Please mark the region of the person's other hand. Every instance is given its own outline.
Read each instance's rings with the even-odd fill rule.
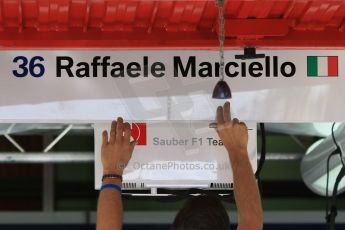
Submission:
[[[122,118],[120,116],[117,121],[113,121],[111,125],[110,138],[108,138],[108,132],[103,130],[102,139],[102,144],[101,155],[103,167],[103,174],[113,174],[122,175],[124,169],[127,165],[132,155],[135,145],[135,141],[131,142],[130,140],[131,134],[131,128],[129,123],[124,123]]]
[[[223,107],[219,106],[217,109],[217,115],[216,117],[217,121],[217,125],[216,129],[218,134],[225,146],[229,153],[229,154],[236,153],[246,153],[247,149],[248,141],[248,130],[246,124],[243,122],[241,122],[236,118],[232,120],[230,110],[230,103],[226,102]]]

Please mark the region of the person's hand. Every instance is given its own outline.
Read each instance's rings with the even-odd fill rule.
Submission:
[[[216,117],[217,121],[217,125],[216,129],[218,134],[225,146],[229,153],[230,154],[237,153],[235,154],[245,153],[247,152],[248,138],[248,130],[246,124],[243,122],[241,122],[236,118],[232,120],[230,110],[230,103],[226,102],[223,107],[219,106],[217,109],[217,115]]]
[[[132,155],[135,146],[135,142],[130,142],[131,132],[131,128],[129,123],[123,123],[123,120],[120,116],[117,121],[113,121],[111,125],[110,137],[109,139],[107,131],[103,131],[102,138],[103,139],[102,144],[101,155],[103,167],[103,174],[113,174],[122,175],[124,169],[127,165]]]

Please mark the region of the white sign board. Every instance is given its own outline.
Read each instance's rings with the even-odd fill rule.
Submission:
[[[132,158],[123,175],[123,185],[125,189],[169,188],[185,188],[228,189],[232,188],[233,179],[232,172],[227,152],[214,129],[208,127],[210,121],[182,121],[164,122],[160,121],[138,122],[132,122],[132,136],[138,140],[138,144],[135,148]],[[99,189],[101,185],[102,170],[101,157],[101,152],[102,130],[109,130],[110,122],[95,124],[95,188]],[[247,123],[249,131],[249,138],[248,151],[251,164],[255,173],[257,166],[257,151],[256,146],[257,136],[255,123]]]
[[[0,121],[35,122],[65,122],[69,121],[84,122],[109,120],[121,115],[127,120],[213,120],[216,107],[225,101],[211,99],[212,90],[219,79],[218,51],[205,51],[187,50],[179,51],[163,50],[159,51],[145,50],[93,50],[89,51],[75,50],[60,51],[37,50],[14,51],[13,50],[0,51],[1,72],[0,77]],[[232,108],[234,115],[248,121],[294,122],[345,121],[345,111],[343,105],[345,78],[345,52],[341,50],[258,50],[258,53],[265,53],[267,58],[254,60],[237,60],[233,57],[243,51],[225,51],[225,78],[233,91]]]

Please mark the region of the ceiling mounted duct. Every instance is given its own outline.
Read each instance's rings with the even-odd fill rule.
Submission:
[[[301,170],[302,178],[307,187],[317,194],[322,196],[326,196],[327,178],[327,162],[328,158],[337,148],[333,140],[332,135],[327,137],[316,142],[307,150],[306,154],[303,158],[301,164]],[[340,157],[340,154],[335,154],[330,158],[329,165],[329,175],[328,194],[332,194],[336,178],[338,174],[343,166],[344,156]],[[334,137],[340,148],[342,152],[345,147],[345,124],[341,124],[334,132]],[[339,183],[338,194],[339,194],[345,191],[345,178]]]

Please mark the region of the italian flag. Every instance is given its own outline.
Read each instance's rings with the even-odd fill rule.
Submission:
[[[337,77],[338,75],[338,57],[336,56],[308,56],[307,59],[307,73],[308,77]]]

